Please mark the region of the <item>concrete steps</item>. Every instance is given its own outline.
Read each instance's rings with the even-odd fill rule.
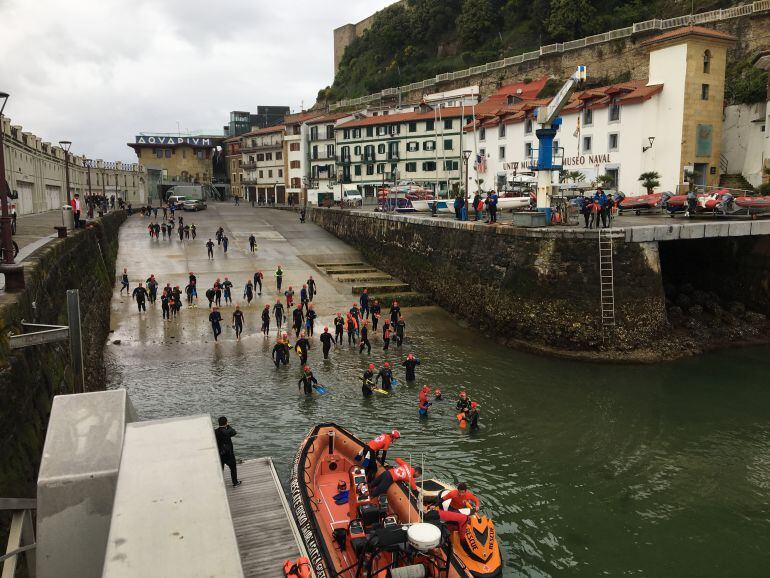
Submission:
[[[368,273],[351,273],[335,275],[331,276],[338,281],[344,283],[369,282],[379,282],[392,281],[393,277],[385,273],[378,272],[376,273]]]
[[[376,293],[370,294],[370,304],[374,299],[378,299],[383,309],[383,314],[386,315],[389,307],[393,300],[397,301],[401,307],[413,307],[430,305],[434,303],[429,295],[412,291],[405,292],[383,293]]]
[[[417,306],[426,305],[431,302],[429,296],[412,291],[411,286],[368,264],[360,261],[341,262],[341,261],[327,261],[315,264],[319,269],[334,280],[341,283],[352,283],[352,294],[357,295],[363,294],[364,289],[368,290],[371,299],[379,299],[382,304],[390,304],[394,299],[404,306]]]
[[[394,293],[401,292],[407,292],[411,291],[410,285],[394,280],[394,283],[382,283],[364,284],[354,285],[352,289],[352,294],[362,294],[364,289],[367,289],[370,294],[377,292],[390,292]]]
[[[331,275],[337,275],[359,273],[377,273],[378,269],[372,267],[350,268],[331,268],[325,269],[326,274]]]
[[[742,174],[724,174],[720,176],[720,187],[725,188],[752,191],[754,189],[750,183],[744,178]]]

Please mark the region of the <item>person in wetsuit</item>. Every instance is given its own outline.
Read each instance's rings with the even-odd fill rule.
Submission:
[[[376,298],[370,306],[370,312],[372,319],[372,331],[377,332],[378,323],[381,315],[381,307],[378,300]]]
[[[262,287],[263,273],[260,271],[256,271],[253,277],[254,285],[258,295],[261,296],[262,292]]]
[[[295,331],[295,337],[299,337],[300,332],[302,329],[304,321],[304,317],[302,313],[301,305],[298,304],[295,308],[292,313],[293,323],[293,328]]]
[[[327,325],[322,333],[319,338],[322,344],[322,350],[324,359],[328,359],[328,355],[332,345],[333,338],[329,331]]]
[[[310,346],[310,342],[306,337],[303,330],[295,344],[295,349],[300,356],[301,363],[304,365],[307,363],[307,359]]]
[[[479,417],[478,402],[471,402],[469,410],[466,415],[466,420],[469,425],[471,430],[479,430]]]
[[[279,292],[282,284],[283,272],[280,265],[279,264],[275,273],[277,289]]]
[[[306,313],[307,313],[309,302],[307,286],[304,284],[300,291],[300,307],[304,308]]]
[[[334,319],[335,335],[334,339],[335,345],[338,341],[341,346],[343,343],[343,333],[345,323],[339,311]]]
[[[253,233],[249,236],[248,240],[251,253],[255,253],[257,244],[255,235]]]
[[[399,315],[398,321],[397,321],[395,326],[396,340],[397,347],[401,347],[403,343],[405,331],[405,322],[403,318],[403,315]]]
[[[169,305],[170,295],[168,291],[164,289],[160,299],[161,301],[162,315],[164,320],[170,319],[170,307]]]
[[[208,259],[213,260],[214,258],[213,250],[214,244],[210,238],[207,243],[206,243]]]
[[[267,337],[269,333],[270,319],[270,306],[266,304],[261,314],[262,323],[261,332]]]
[[[222,286],[225,302],[227,305],[228,303],[232,304],[232,296],[231,292],[233,283],[229,281],[228,277],[225,277],[224,283],[223,281]]]
[[[230,468],[231,480],[234,487],[240,486],[242,482],[237,478],[237,468],[232,439],[237,433],[228,423],[227,418],[223,416],[218,419],[219,427],[214,430],[218,450],[222,469],[226,465]]]
[[[279,368],[281,364],[285,365],[288,363],[285,358],[286,352],[286,348],[282,340],[279,336],[272,350],[271,357],[276,367]]]
[[[317,315],[313,305],[309,305],[306,315],[305,321],[307,334],[311,337],[314,335],[314,325]]]
[[[235,310],[233,313],[233,325],[235,330],[236,336],[236,340],[240,342],[240,337],[243,331],[244,318],[244,314],[240,309],[240,305],[236,305]]]
[[[390,321],[391,327],[395,327],[399,317],[400,313],[400,307],[397,301],[393,301],[390,310]]]
[[[348,344],[351,345],[351,344],[356,345],[356,338],[357,328],[356,319],[350,314],[348,314],[347,319],[347,324]]]
[[[318,384],[317,380],[314,376],[310,367],[306,363],[303,367],[303,372],[302,376],[299,380],[298,384],[298,388],[304,389],[304,394],[307,396],[311,395],[313,390],[313,386]]]
[[[416,379],[415,370],[416,366],[420,364],[419,359],[415,358],[413,354],[409,354],[406,359],[402,364],[406,369],[406,382],[414,382]]]
[[[369,300],[368,289],[364,289],[359,299],[359,301],[361,312],[361,316],[367,319],[369,318],[370,311]]]
[[[381,368],[377,375],[375,380],[375,384],[380,380],[382,380],[382,389],[388,391],[392,389],[392,381],[393,377],[389,362],[385,362],[383,368]]]
[[[148,291],[148,295],[150,303],[152,304],[156,301],[158,284],[153,273],[151,275],[146,281],[146,286]]]
[[[280,331],[284,315],[284,307],[279,297],[273,307],[273,313],[276,320],[277,329]]]
[[[212,326],[215,341],[218,341],[218,336],[222,333],[221,324],[222,318],[221,314],[216,306],[215,306],[209,316],[209,320]]]
[[[374,374],[375,364],[370,364],[366,371],[363,373],[362,380],[362,392],[365,397],[369,397],[372,395],[375,385],[373,380]]]
[[[311,274],[306,282],[308,290],[309,301],[312,302],[314,297],[317,293],[317,285]]]
[[[216,306],[221,307],[222,286],[218,277],[215,282],[213,287],[215,295],[215,302]]]
[[[430,393],[430,389],[428,385],[424,385],[418,396],[419,408],[418,414],[422,417],[427,416],[428,410],[432,403],[428,400],[428,396]]]
[[[206,297],[208,301],[208,308],[210,309],[215,298],[215,292],[213,288],[209,288],[205,293]]]
[[[383,350],[388,350],[389,346],[391,333],[390,330],[390,323],[386,320],[383,325],[382,331],[383,345]]]
[[[471,407],[471,401],[468,397],[466,391],[461,391],[459,395],[459,399],[456,406],[456,410],[460,413],[467,414]]]
[[[360,332],[361,338],[359,350],[359,354],[361,354],[366,346],[367,349],[367,354],[370,355],[371,353],[371,345],[368,338],[368,320],[363,320]]]
[[[140,282],[132,293],[132,298],[136,301],[139,312],[146,311],[146,306],[145,302],[148,294],[144,286]]]
[[[244,293],[243,297],[247,300],[247,306],[249,306],[254,296],[254,288],[251,279],[249,279],[244,289]]]

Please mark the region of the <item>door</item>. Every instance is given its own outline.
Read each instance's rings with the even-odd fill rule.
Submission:
[[[694,178],[695,184],[697,188],[702,190],[705,189],[708,172],[708,163],[695,163],[694,168]]]
[[[55,210],[60,208],[62,204],[61,197],[61,191],[60,187],[55,186],[51,185],[46,185],[46,195],[45,202],[47,210]]]
[[[607,184],[605,188],[610,189],[617,191],[619,186],[619,169],[615,168],[605,168],[605,174],[612,178],[612,181]]]
[[[33,183],[22,181],[17,181],[16,188],[18,194],[18,198],[16,202],[17,206],[17,211],[19,215],[29,214],[33,212]]]

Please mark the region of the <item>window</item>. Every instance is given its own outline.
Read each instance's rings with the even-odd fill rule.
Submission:
[[[334,157],[335,153],[335,146],[333,145],[327,145],[327,158],[331,158]]]
[[[294,151],[295,152],[300,150],[300,143],[296,142],[292,142],[294,143],[290,143],[290,151]]]
[[[422,170],[424,171],[431,172],[436,170],[436,162],[434,161],[426,161],[422,163]]]
[[[318,146],[316,145],[315,144],[312,148],[312,153],[311,157],[313,160],[317,160],[318,158]]]
[[[361,176],[361,167],[360,165],[356,165],[354,168],[354,174],[357,176]]]
[[[326,128],[326,139],[329,140],[334,138],[334,125],[327,125]]]
[[[407,152],[412,152],[419,151],[419,142],[413,141],[411,142],[407,142]]]
[[[586,137],[583,137],[583,152],[585,153],[589,153],[591,152],[592,142],[592,137],[588,136],[584,136]]]
[[[370,164],[366,166],[366,174],[369,175],[373,175],[374,173],[375,166],[372,164]]]
[[[705,74],[709,74],[710,72],[710,67],[711,55],[710,50],[706,50],[704,53],[703,58],[703,73]]]
[[[499,147],[499,160],[505,160],[505,157],[506,151],[504,146],[500,146],[502,147]]]
[[[498,134],[499,138],[504,138],[506,135],[506,125],[501,123],[498,129]]]
[[[350,129],[344,129],[343,132],[343,139],[349,139],[350,137]]]
[[[344,161],[349,161],[350,159],[350,147],[348,146],[343,146],[341,149],[341,159]]]
[[[352,132],[352,138],[357,139],[361,137],[361,129],[353,129]]]
[[[443,144],[444,150],[453,150],[453,140],[451,139],[444,139]]]
[[[205,157],[206,151],[197,151],[198,155],[197,155],[199,159],[204,159]],[[171,158],[172,154],[172,150],[170,149],[165,149],[165,157],[167,158]]]
[[[525,158],[530,158],[532,155],[532,142],[528,142],[524,144],[524,154]]]
[[[704,101],[709,99],[709,84],[702,84],[701,89],[701,100],[705,100]]]
[[[590,109],[585,109],[583,112],[583,125],[586,126],[592,125],[593,113],[594,112]]]
[[[384,154],[386,151],[386,146],[384,143],[380,143],[377,148],[377,152],[380,154]]]
[[[265,154],[260,153],[256,155],[257,162],[261,162],[265,160],[264,155]]]
[[[268,178],[272,178],[273,176],[273,172],[272,170],[268,170]]]
[[[374,160],[374,154],[375,149],[374,145],[366,145],[364,148],[364,156],[366,160]]]
[[[282,152],[280,151],[275,153],[275,159],[278,160],[282,160]],[[266,160],[270,160],[269,158]]]
[[[433,131],[434,129],[434,122],[433,120],[429,120],[427,121],[426,122],[426,131]]]
[[[451,119],[445,119],[444,122],[444,129],[446,129],[448,130],[453,128],[453,120]]]
[[[282,169],[278,169],[277,172],[277,176],[280,178],[284,177],[283,176],[283,171]]]
[[[290,168],[295,169],[299,169],[300,167],[300,161],[298,160],[292,160],[294,161],[290,161]]]
[[[263,170],[260,170],[259,173],[259,178],[262,179],[264,175],[263,174]]]
[[[377,126],[377,136],[382,136],[386,134],[387,132],[387,128],[388,127],[380,125],[382,126]]]
[[[459,162],[457,161],[449,160],[445,160],[444,163],[444,170],[447,171],[454,171],[459,169]]]
[[[432,141],[427,141],[423,142],[423,150],[426,151],[434,151],[436,145],[435,141],[430,140]]]
[[[408,126],[408,132],[412,133],[417,131],[417,123],[415,122],[410,122]]]
[[[383,163],[381,163],[376,165],[376,170],[377,174],[383,174],[385,171],[385,164]]]
[[[318,140],[318,128],[317,126],[313,126],[310,130],[310,139],[313,140]]]
[[[608,150],[611,151],[617,151],[618,149],[618,134],[616,133],[611,133],[610,135],[609,133]]]
[[[486,128],[482,127],[479,132],[479,139],[482,141],[484,141],[486,136]]]
[[[526,118],[524,126],[524,130],[525,134],[531,134],[532,132],[532,125],[533,127],[532,119],[528,118]]]
[[[405,166],[405,171],[408,172],[416,172],[417,168],[417,163],[415,162],[407,162]]]
[[[390,129],[389,131],[391,136],[392,136],[400,134],[400,125],[398,124],[394,124],[389,127]]]
[[[482,148],[483,149],[479,149],[479,156],[483,158],[486,157],[486,150]]]
[[[266,153],[265,156],[265,160],[268,161],[272,161],[272,153]]]
[[[359,145],[354,148],[354,154],[358,156],[362,155],[361,154],[361,146]]]
[[[159,149],[161,148],[155,150],[156,158],[163,158],[164,154],[164,153],[163,149]]]
[[[609,121],[618,121],[620,118],[620,106],[616,98],[613,98],[610,105],[609,110]]]

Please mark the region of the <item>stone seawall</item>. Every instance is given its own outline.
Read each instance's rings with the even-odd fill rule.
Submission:
[[[109,308],[115,277],[115,263],[118,245],[118,229],[127,216],[121,211],[109,215],[67,238],[51,242],[26,261],[25,273],[26,289],[17,295],[5,295],[0,311],[0,497],[34,497],[37,472],[53,396],[74,390],[68,342],[40,345],[13,351],[9,349],[9,333],[21,333],[21,321],[50,324],[67,325],[66,289],[79,289],[85,370],[86,392],[104,389],[105,377],[103,352],[109,330]]]
[[[506,345],[574,357],[647,361],[666,357],[656,347],[668,329],[657,243],[627,243],[621,231],[613,237],[617,328],[608,348],[602,347],[600,308],[598,235],[558,230],[538,231],[399,215],[353,212],[336,209],[311,209],[309,217],[316,223],[361,251],[369,262],[409,283],[418,291],[431,294],[437,304]]]

